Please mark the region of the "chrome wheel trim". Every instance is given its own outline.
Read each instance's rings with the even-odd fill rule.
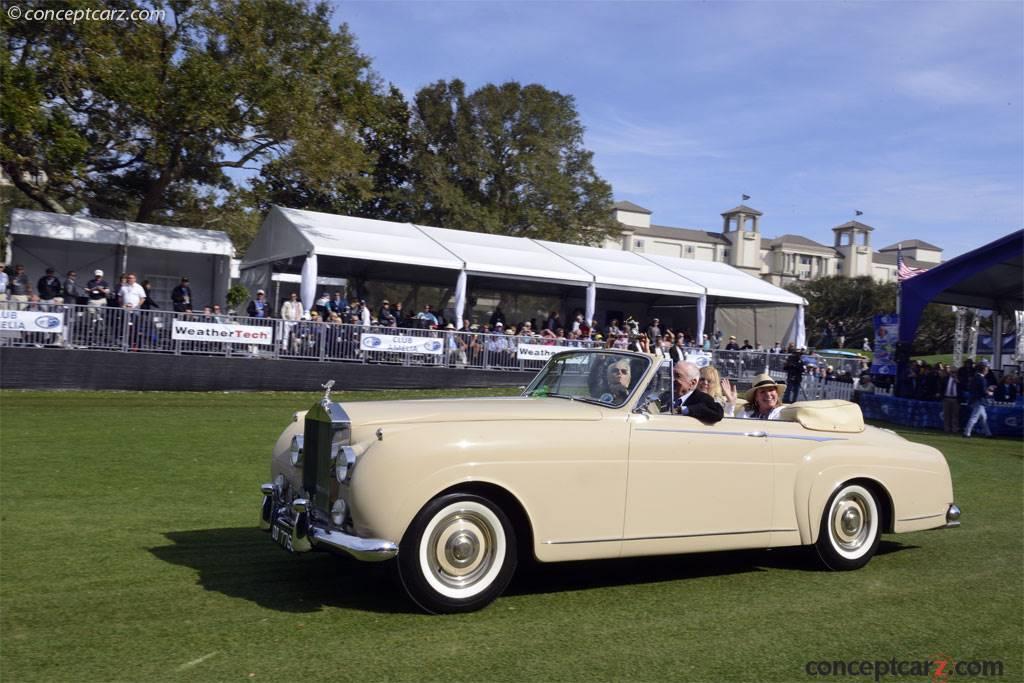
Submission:
[[[446,506],[431,518],[424,529],[419,545],[419,563],[424,578],[433,589],[446,597],[458,599],[470,598],[487,589],[498,575],[503,565],[506,552],[506,537],[500,520],[490,508],[475,501],[461,501]]]
[[[871,548],[878,529],[878,510],[873,496],[867,489],[858,485],[852,485],[843,488],[833,500],[828,513],[828,532],[831,545],[839,555],[847,559],[858,559],[867,553]]]

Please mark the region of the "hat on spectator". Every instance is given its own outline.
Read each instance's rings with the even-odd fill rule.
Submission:
[[[496,330],[499,327],[504,327],[504,325],[501,321],[497,321],[494,326]]]
[[[265,296],[265,291],[262,289],[258,289],[256,293],[257,295],[264,294]]]
[[[390,303],[388,299],[384,299],[382,302],[382,306],[384,304],[390,305]]]
[[[102,277],[104,273],[103,274],[103,270],[99,269],[95,269],[93,275],[96,277]]]
[[[778,391],[784,391],[786,386],[785,383],[776,382],[769,374],[760,374],[754,378],[751,388],[745,393],[744,398],[748,404],[753,403],[756,392],[760,389],[765,388],[774,388]]]
[[[447,323],[445,327],[445,329],[455,329],[454,325],[451,323]]]
[[[736,339],[736,336],[732,335],[731,336],[730,334],[729,339]]]

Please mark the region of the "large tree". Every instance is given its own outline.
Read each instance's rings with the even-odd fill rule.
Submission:
[[[418,91],[412,111],[411,208],[416,220],[444,227],[585,244],[599,244],[605,236],[616,234],[610,185],[598,176],[592,162],[593,154],[582,146],[584,130],[578,118],[573,98],[534,84],[523,86],[516,82],[485,86],[469,94],[460,80],[437,82]]]
[[[149,221],[174,220],[176,215],[195,216],[236,190],[238,178],[275,160],[289,159],[321,175],[347,178],[351,187],[366,192],[372,187],[376,155],[366,147],[362,133],[375,116],[382,91],[346,27],[331,28],[329,7],[300,0],[179,0],[147,4],[124,0],[107,4],[130,9],[141,7],[165,10],[164,18],[156,21],[108,22],[10,21],[4,16],[0,157],[3,169],[21,191],[45,209],[61,212],[87,208],[92,215]],[[85,0],[66,6],[90,6]]]
[[[848,278],[839,275],[791,284],[786,288],[808,300],[805,316],[808,344],[813,346],[819,343],[822,331],[828,322],[843,323],[848,347],[860,348],[864,336],[874,341],[873,317],[877,315],[895,313],[897,288],[895,283],[879,283],[870,277]],[[915,352],[925,354],[951,352],[956,320],[949,306],[931,304],[925,308],[913,344]]]

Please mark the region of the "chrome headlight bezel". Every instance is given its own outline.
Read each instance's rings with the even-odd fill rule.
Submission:
[[[290,461],[293,467],[298,467],[303,462],[304,442],[304,436],[300,434],[293,435],[289,452],[290,457]]]
[[[348,445],[339,445],[332,447],[332,459],[334,463],[335,476],[336,480],[339,484],[345,484],[350,480],[352,472],[356,462],[356,453],[354,448]]]

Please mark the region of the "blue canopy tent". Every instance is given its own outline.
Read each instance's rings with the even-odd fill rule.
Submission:
[[[899,334],[901,352],[898,356],[898,376],[904,376],[909,359],[913,340],[925,307],[929,302],[993,310],[996,339],[1001,337],[1001,322],[1005,317],[1013,318],[1013,310],[1024,310],[1024,230],[1020,230],[948,261],[903,282],[900,289],[900,306]]]

